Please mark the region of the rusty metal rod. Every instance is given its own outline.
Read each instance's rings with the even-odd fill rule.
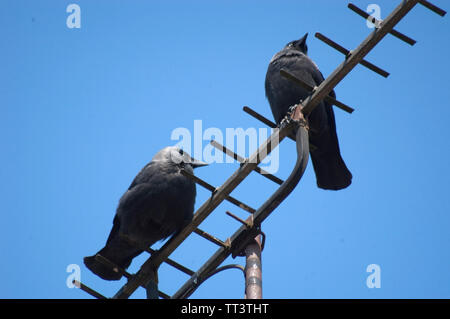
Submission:
[[[219,246],[219,247],[223,247],[226,248],[230,246],[225,242],[224,242],[204,231],[198,228],[194,230],[194,233],[211,242]]]
[[[170,299],[171,297],[167,294],[160,291],[158,291],[159,296],[163,299]]]
[[[311,93],[316,89],[310,85],[294,75],[288,71],[284,69],[281,69],[280,72],[281,75],[289,79]],[[325,97],[325,100],[329,103],[334,105],[351,114],[354,110],[354,109],[347,105],[339,101],[332,97],[332,96],[329,95]]]
[[[253,215],[251,215],[249,216],[248,221],[244,220],[239,217],[228,211],[224,212],[229,216],[231,217],[242,224],[249,228],[253,226]]]
[[[244,112],[248,113],[250,115],[266,124],[272,128],[279,127],[279,126],[274,123],[260,114],[255,111],[247,106],[244,106],[243,108]],[[295,135],[292,131],[287,137],[291,139],[291,140],[295,142]],[[310,143],[310,149],[313,150],[316,148],[314,145]]]
[[[275,123],[258,113],[249,107],[248,106],[244,106],[242,110],[258,120],[270,127],[272,128],[276,128],[277,126]],[[295,142],[295,138],[292,137],[292,138]]]
[[[391,34],[399,39],[412,46],[416,43],[417,43],[417,41],[396,30],[393,30],[389,33]]]
[[[108,267],[112,268],[114,271],[119,273],[129,280],[134,277],[133,276],[133,275],[127,272],[127,271],[116,265],[108,259],[103,256],[99,254],[98,253],[95,257],[96,260]],[[160,296],[168,296],[168,295],[158,290],[157,281],[157,275],[155,272],[155,282],[149,281],[146,286],[143,282],[140,286],[146,289],[147,293],[147,296],[149,296],[149,291],[152,291],[150,295],[153,297],[151,299],[157,298],[155,297]],[[127,238],[123,236],[122,236],[122,238]]]
[[[181,173],[186,176],[190,178],[195,182],[213,193],[216,192],[217,188],[216,188],[205,181],[190,173],[184,170],[181,170]],[[256,210],[231,196],[228,196],[224,199],[226,200],[233,204],[250,213],[254,213]]]
[[[77,280],[73,280],[72,283],[77,287],[81,289],[85,292],[94,297],[98,299],[107,299],[106,297],[89,287]]]
[[[347,7],[357,14],[365,19],[370,19],[370,21],[376,25],[380,25],[381,21],[370,15],[365,11],[361,9],[355,5],[351,3],[349,3]],[[401,40],[412,46],[417,42],[413,39],[394,29],[392,29],[389,33]]]
[[[148,247],[141,245],[137,242],[133,240],[128,236],[123,234],[119,234],[119,237],[124,240],[129,244],[135,247],[143,250],[150,254],[153,254],[157,252],[157,250],[155,250],[150,247]],[[191,276],[191,275],[195,272],[184,266],[169,258],[168,257],[165,261],[167,264],[177,269],[186,274]]]
[[[211,140],[210,143],[212,146],[226,154],[242,164],[246,161],[246,159],[235,153],[231,150],[222,145],[214,140]],[[261,175],[274,182],[280,185],[284,182],[282,180],[266,171],[258,166],[256,166],[254,170]]]
[[[277,126],[275,123],[266,118],[262,115],[258,113],[249,107],[248,106],[244,106],[243,109],[243,111],[270,127],[272,128],[276,128]],[[311,151],[313,151],[318,148],[311,143],[309,145]],[[287,136],[290,139],[295,142],[295,137],[292,133]]]
[[[346,56],[348,56],[351,52],[337,43],[320,33],[316,33],[315,36],[317,38],[333,48],[340,52]],[[372,71],[386,78],[389,76],[389,73],[386,71],[367,61],[363,59],[362,59],[359,63]]]
[[[430,1],[423,0],[419,0],[419,3],[430,10],[443,17],[444,16],[446,15],[446,11],[429,2]]]
[[[175,261],[169,258],[167,258],[164,262],[176,269],[190,276],[191,276],[195,273],[194,271]],[[150,248],[147,248],[146,251],[151,254],[155,253],[157,251]]]
[[[244,106],[243,109],[243,111],[268,126],[272,128],[276,128],[278,127],[277,124],[268,119],[262,115],[258,113],[249,107],[248,106]],[[288,138],[295,142],[295,137],[292,133],[288,135]]]

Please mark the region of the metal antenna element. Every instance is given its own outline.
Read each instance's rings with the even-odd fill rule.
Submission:
[[[317,88],[313,87],[299,78],[295,76],[291,73],[284,69],[281,69],[280,72],[281,75],[292,81],[311,93]],[[354,109],[339,101],[329,95],[325,96],[325,101],[329,102],[329,103],[334,105],[349,113],[353,113]]]
[[[242,164],[247,160],[227,148],[214,140],[210,142],[212,146],[213,146],[227,155],[233,158]],[[256,172],[270,180],[280,185],[284,182],[282,180],[266,171],[258,166],[254,167],[255,172]]]
[[[348,7],[350,9],[365,19],[370,21],[376,26],[381,25],[382,21],[381,21],[370,15],[365,11],[359,8],[355,5],[349,2]],[[401,40],[407,43],[408,44],[413,45],[417,42],[415,40],[399,32],[394,29],[392,29],[389,33]]]
[[[338,51],[348,57],[352,52],[348,50],[332,40],[328,38],[320,33],[316,33],[315,36],[317,38],[325,43]],[[363,59],[361,59],[358,63],[380,75],[386,78],[389,76],[389,73],[373,64]]]

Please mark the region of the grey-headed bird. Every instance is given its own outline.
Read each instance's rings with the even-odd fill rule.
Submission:
[[[97,253],[122,269],[126,269],[131,263],[132,259],[141,253],[143,249],[178,232],[192,220],[193,216],[196,193],[196,186],[192,180],[181,173],[182,168],[192,174],[194,168],[207,165],[207,164],[193,159],[189,154],[176,147],[166,147],[157,153],[150,162],[138,174],[120,200],[116,212],[113,222],[113,226],[105,246]],[[122,274],[98,261],[94,256],[84,257],[84,263],[93,273],[106,280],[119,280]]]

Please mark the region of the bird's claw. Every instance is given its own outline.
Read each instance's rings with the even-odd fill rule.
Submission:
[[[289,108],[286,115],[281,121],[279,127],[281,128],[286,126],[294,122],[301,126],[308,128],[308,125],[306,120],[301,111],[302,105],[300,104],[304,101],[300,101],[300,103],[289,107]],[[295,113],[298,108],[300,108],[298,112],[298,116],[294,117]]]
[[[292,105],[294,106],[290,106],[285,116],[281,121],[279,125],[279,128],[281,128],[285,127],[291,123],[292,122],[292,118],[291,116],[295,110],[297,106],[298,105]]]

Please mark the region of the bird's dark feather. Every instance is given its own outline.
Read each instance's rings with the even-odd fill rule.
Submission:
[[[98,253],[119,267],[125,269],[129,266],[133,258],[140,254],[145,248],[178,232],[188,223],[192,220],[196,193],[195,183],[180,173],[181,166],[171,161],[169,155],[163,160],[159,159],[151,162],[144,167],[134,179],[128,189],[120,199],[113,222],[113,226],[105,246]],[[121,278],[121,274],[96,261],[95,255],[84,258],[87,267],[102,278],[108,280],[117,280]],[[188,164],[185,169],[192,169]]]
[[[307,97],[311,93],[289,80],[280,75],[280,69],[285,69],[294,75],[312,86],[318,86],[324,81],[324,77],[316,65],[304,52],[287,47],[276,54],[275,54],[270,63],[266,74],[265,87],[265,91],[275,120],[278,124],[285,117],[290,107],[299,103]],[[346,187],[351,184],[352,176],[341,157],[336,130],[335,118],[333,108],[329,103],[322,101],[311,113],[308,117],[310,129],[310,143],[316,147],[311,153],[312,162],[316,175],[317,183],[320,188],[335,190],[341,189]],[[329,94],[333,97],[336,96],[334,90]]]

